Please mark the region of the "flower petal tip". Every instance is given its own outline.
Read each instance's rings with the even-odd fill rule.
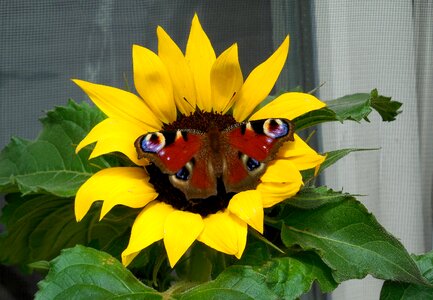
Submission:
[[[164,243],[171,268],[175,267],[174,266],[190,247],[203,230],[204,224],[202,217],[200,215],[193,213],[181,211],[173,211],[167,218],[164,225]]]
[[[125,253],[126,251],[126,250],[122,252],[121,256],[122,264],[126,267],[130,264],[139,253],[140,252],[130,253]]]

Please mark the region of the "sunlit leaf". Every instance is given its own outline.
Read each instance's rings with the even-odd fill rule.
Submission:
[[[420,285],[407,283],[387,281],[384,284],[381,291],[380,300],[401,300],[418,299],[429,300],[433,299],[433,251],[430,252],[422,255],[414,255],[413,257],[420,270],[424,277],[431,285]]]
[[[41,260],[50,260],[57,256],[61,250],[79,244],[90,245],[109,252],[115,255],[120,255],[121,251],[125,248],[128,241],[130,228],[135,217],[139,212],[135,209],[131,209],[123,206],[115,207],[103,220],[99,222],[99,213],[100,209],[97,204],[82,221],[77,223],[75,219],[73,198],[61,198],[50,195],[23,196],[15,194],[6,196],[7,204],[2,211],[1,222],[6,226],[6,232],[0,236],[0,262],[24,266],[29,263]]]
[[[222,297],[230,299],[295,299],[310,289],[313,282],[317,280],[323,292],[330,292],[337,286],[331,275],[331,271],[314,253],[305,253],[296,257],[275,258],[266,262],[262,265],[253,267],[249,266],[233,266],[228,268],[224,271],[213,281],[198,286],[175,297],[182,300],[189,299],[214,299]]]
[[[369,93],[358,93],[344,96],[334,100],[326,101],[327,107],[307,113],[295,119],[296,128],[298,131],[321,123],[333,121],[338,121],[342,122],[347,120],[356,121],[358,122],[364,119],[368,121],[368,117],[374,108],[379,113],[384,121],[393,121],[400,112],[399,109],[403,103],[392,101],[390,97],[379,95],[376,88]]]
[[[117,260],[111,256],[103,252],[81,246],[73,247],[75,248],[63,250],[61,255],[55,259],[50,264],[50,270],[45,279],[38,284],[39,290],[34,298],[37,300],[64,299],[163,299],[162,295],[153,289],[143,284],[127,269]]]
[[[331,190],[324,186],[315,188],[311,187],[303,189],[296,195],[290,198],[285,204],[296,207],[304,209],[313,209],[326,204],[337,202],[347,199],[351,197],[351,195],[346,193]]]
[[[42,119],[43,129],[36,141],[30,141],[14,137],[0,154],[0,192],[5,193],[19,191],[24,194],[33,194],[40,193],[51,194],[62,197],[69,197],[74,196],[79,186],[94,173],[102,168],[120,164],[117,159],[108,160],[101,157],[88,161],[89,149],[85,149],[78,154],[74,154],[76,146],[95,124],[103,120],[104,116],[99,110],[84,103],[80,104],[70,101],[66,107],[58,107],[54,110],[47,113],[47,116]]]
[[[294,208],[285,216],[281,236],[284,244],[289,247],[297,244],[305,250],[316,251],[327,265],[332,269],[335,280],[339,282],[355,278],[362,278],[369,274],[381,279],[423,284],[424,280],[415,263],[401,243],[384,229],[377,221],[372,214],[368,213],[364,206],[353,198],[345,200],[320,206],[316,209],[308,210]]]
[[[318,170],[312,169],[306,170],[301,172],[303,177],[304,182],[308,183],[309,180],[323,172],[326,169],[331,166],[344,157],[353,152],[366,151],[377,150],[379,149],[375,149],[351,148],[347,148],[345,149],[341,149],[327,152],[322,155],[326,155],[325,161],[319,166]]]

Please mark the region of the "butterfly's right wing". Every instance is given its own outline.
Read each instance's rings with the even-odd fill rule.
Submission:
[[[294,140],[294,125],[290,120],[284,119],[263,119],[242,123],[226,130],[224,134],[229,146],[226,158],[226,166],[224,174],[224,182],[227,191],[232,191],[236,192],[252,188],[256,186],[261,176],[266,170],[267,163],[272,160],[279,149],[284,142]]]

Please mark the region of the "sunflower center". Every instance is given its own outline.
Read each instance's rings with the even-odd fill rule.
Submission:
[[[159,200],[168,204],[179,210],[197,213],[204,217],[224,209],[228,206],[230,200],[235,193],[230,193],[226,192],[222,178],[217,178],[217,194],[203,199],[187,199],[182,191],[173,186],[169,178],[170,175],[163,173],[156,165],[152,164],[145,167],[150,176],[149,182],[153,185],[155,189],[159,194]],[[163,130],[167,130],[188,129],[197,130],[201,132],[208,132],[210,128],[216,129],[221,131],[237,123],[235,119],[230,115],[224,115],[219,113],[209,112],[197,111],[188,116],[181,115],[174,123],[163,125]],[[181,179],[189,177],[188,168],[184,167],[175,176]]]
[[[170,124],[164,124],[163,130],[192,129],[198,130],[203,132],[207,132],[211,127],[215,127],[221,131],[237,123],[232,115],[226,115],[219,113],[211,112],[207,112],[198,110],[188,116],[181,115],[177,120]]]

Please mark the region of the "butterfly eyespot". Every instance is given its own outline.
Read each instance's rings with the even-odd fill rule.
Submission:
[[[241,160],[248,171],[251,172],[255,171],[264,167],[264,165],[259,161],[240,152],[239,151],[239,155]]]
[[[246,162],[246,166],[248,170],[248,171],[252,171],[260,167],[261,165],[261,163],[255,159],[250,157],[249,157]]]
[[[163,134],[159,132],[156,132],[145,135],[142,139],[141,142],[141,147],[144,152],[156,153],[158,152],[165,147],[166,142],[165,138]]]
[[[190,173],[186,166],[183,167],[183,168],[178,171],[175,175],[176,178],[183,181],[187,181],[189,179]]]
[[[272,138],[280,138],[286,136],[289,132],[289,125],[284,121],[280,119],[267,119],[263,124],[263,132],[268,136]]]
[[[194,163],[194,159],[193,159],[190,161],[178,171],[173,175],[174,178],[181,181],[187,181],[190,179],[190,175],[191,175]]]

